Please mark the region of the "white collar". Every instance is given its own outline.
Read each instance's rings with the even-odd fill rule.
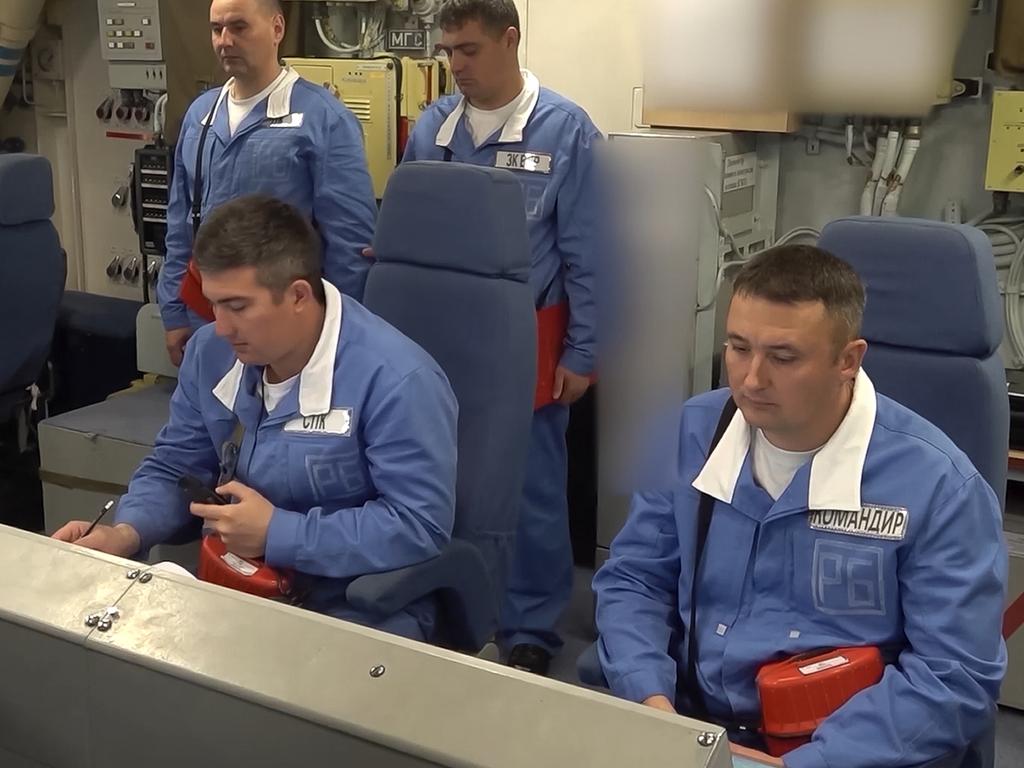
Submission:
[[[304,417],[326,414],[330,411],[332,398],[335,366],[342,321],[343,306],[340,291],[324,279],[323,283],[326,301],[324,324],[317,344],[310,359],[300,373],[298,394],[299,412]],[[243,378],[245,365],[237,359],[235,364],[213,390],[213,394],[225,407],[234,412],[237,398]]]
[[[279,75],[274,88],[268,96],[267,113],[267,119],[279,119],[291,114],[291,97],[294,86],[299,78],[298,73],[289,66],[283,67],[284,76]],[[235,79],[231,77],[223,86],[213,108],[206,115],[199,124],[204,125],[210,121],[211,117],[218,112],[222,103],[228,96]]]
[[[807,505],[809,509],[856,511],[861,509],[861,480],[877,410],[877,396],[874,386],[867,374],[861,369],[856,379],[850,407],[841,424],[813,459],[811,463]],[[696,489],[726,503],[731,504],[742,468],[750,447],[750,429],[741,412],[737,411],[716,448],[709,457],[692,485]]]
[[[501,143],[521,142],[528,122],[534,111],[539,100],[540,86],[539,81],[530,71],[523,69],[524,88],[517,98],[516,107],[505,123],[500,138]],[[454,110],[441,126],[436,137],[436,146],[448,148],[453,140],[456,129],[466,109],[467,102],[463,96]]]

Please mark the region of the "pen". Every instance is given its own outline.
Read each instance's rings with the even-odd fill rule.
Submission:
[[[89,526],[81,538],[89,535],[99,523],[106,514],[114,505],[114,500],[108,500],[96,518]]]

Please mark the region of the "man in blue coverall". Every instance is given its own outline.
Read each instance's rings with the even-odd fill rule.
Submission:
[[[760,705],[755,678],[762,665],[811,650],[878,645],[890,659],[880,682],[861,691],[824,721],[809,743],[783,756],[787,768],[863,768],[916,766],[934,761],[956,765],[965,746],[991,726],[1007,656],[1000,629],[1008,569],[999,504],[991,488],[957,447],[934,425],[876,391],[861,366],[867,344],[858,337],[866,294],[850,266],[813,246],[783,246],[756,257],[738,274],[727,321],[726,362],[730,388],[693,397],[681,410],[677,485],[635,495],[627,523],[612,545],[610,559],[595,577],[600,658],[608,683],[617,695],[664,710],[694,712],[701,697],[711,718],[727,723],[760,721]],[[676,628],[689,625],[700,494],[715,502],[697,581],[696,680],[688,679],[687,648]],[[708,450],[721,418],[725,430],[716,448]],[[731,396],[739,411],[722,416]],[[695,682],[702,696],[685,694]]]
[[[434,600],[423,600],[394,616],[363,616],[345,602],[345,588],[357,576],[401,568],[431,559],[449,542],[454,518],[457,403],[444,373],[424,350],[321,277],[321,240],[307,220],[293,207],[271,198],[247,196],[222,205],[204,222],[193,249],[217,321],[198,330],[187,347],[167,424],[159,435],[153,452],[140,466],[118,506],[113,526],[100,526],[82,539],[88,524],[73,521],[55,534],[57,538],[125,557],[146,553],[152,546],[181,536],[199,516],[237,556],[264,557],[269,566],[296,571],[308,585],[303,607],[417,639],[429,639],[434,621]],[[216,490],[238,501],[226,506],[190,505],[176,484],[187,473],[213,488],[227,463],[235,463],[234,479]]]
[[[279,65],[278,48],[285,31],[279,0],[212,0],[210,15],[213,48],[230,78],[222,89],[210,90],[198,97],[184,116],[175,153],[175,165],[167,215],[166,255],[157,288],[169,356],[175,365],[180,365],[184,346],[195,329],[211,318],[193,270],[190,278],[188,267],[192,246],[197,161],[202,145],[199,202],[202,217],[224,202],[245,194],[268,193],[297,207],[314,221],[324,243],[323,276],[344,294],[361,301],[367,266],[360,252],[372,239],[377,209],[366,162],[362,128],[352,113],[323,87],[300,78],[292,69]]]
[[[422,115],[411,136],[403,160],[443,160],[510,169],[522,183],[532,250],[531,282],[538,310],[550,309],[567,302],[568,325],[557,333],[553,381],[541,383],[546,404],[535,410],[525,488],[498,640],[512,666],[545,674],[551,657],[562,645],[555,626],[571,594],[573,566],[568,520],[566,435],[570,405],[586,394],[595,365],[595,332],[594,273],[597,256],[599,217],[595,154],[601,135],[582,108],[540,85],[535,76],[519,67],[520,21],[513,0],[446,0],[438,17],[443,36],[439,48],[448,55],[462,97],[444,97]]]

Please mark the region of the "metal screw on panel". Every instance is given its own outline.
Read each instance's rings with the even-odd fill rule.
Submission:
[[[120,615],[120,611],[116,607],[112,606],[106,609],[102,614],[98,613],[90,614],[85,621],[87,627],[96,627],[99,631],[104,632],[109,630]]]
[[[126,578],[130,580],[134,580],[138,578],[141,572],[141,569],[132,569],[126,574]]]
[[[717,742],[718,738],[716,734],[709,732],[701,732],[697,737],[697,743],[702,747],[713,747]]]
[[[370,677],[376,679],[381,677],[386,673],[386,669],[383,665],[379,665],[374,667],[370,670]]]
[[[146,572],[141,575],[139,579],[140,583],[146,584],[152,580],[152,573]]]

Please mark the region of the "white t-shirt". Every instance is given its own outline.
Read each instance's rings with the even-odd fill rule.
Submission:
[[[270,85],[254,96],[239,100],[234,98],[229,88],[227,101],[229,121],[230,135],[233,136],[239,126],[258,103],[267,98],[276,89],[287,73],[287,69],[282,69],[279,75]]]
[[[282,382],[278,383],[270,383],[267,379],[266,371],[264,369],[263,378],[263,395],[266,412],[270,415],[278,405],[288,394],[294,386],[298,379],[300,374],[297,374]]]
[[[812,460],[821,448],[801,452],[787,451],[774,446],[764,435],[760,429],[754,429],[752,436],[752,468],[755,481],[776,501],[780,498],[800,468]]]
[[[466,102],[466,111],[469,127],[476,147],[482,146],[498,129],[503,127],[518,108],[522,92],[508,104],[495,110],[481,110]]]

